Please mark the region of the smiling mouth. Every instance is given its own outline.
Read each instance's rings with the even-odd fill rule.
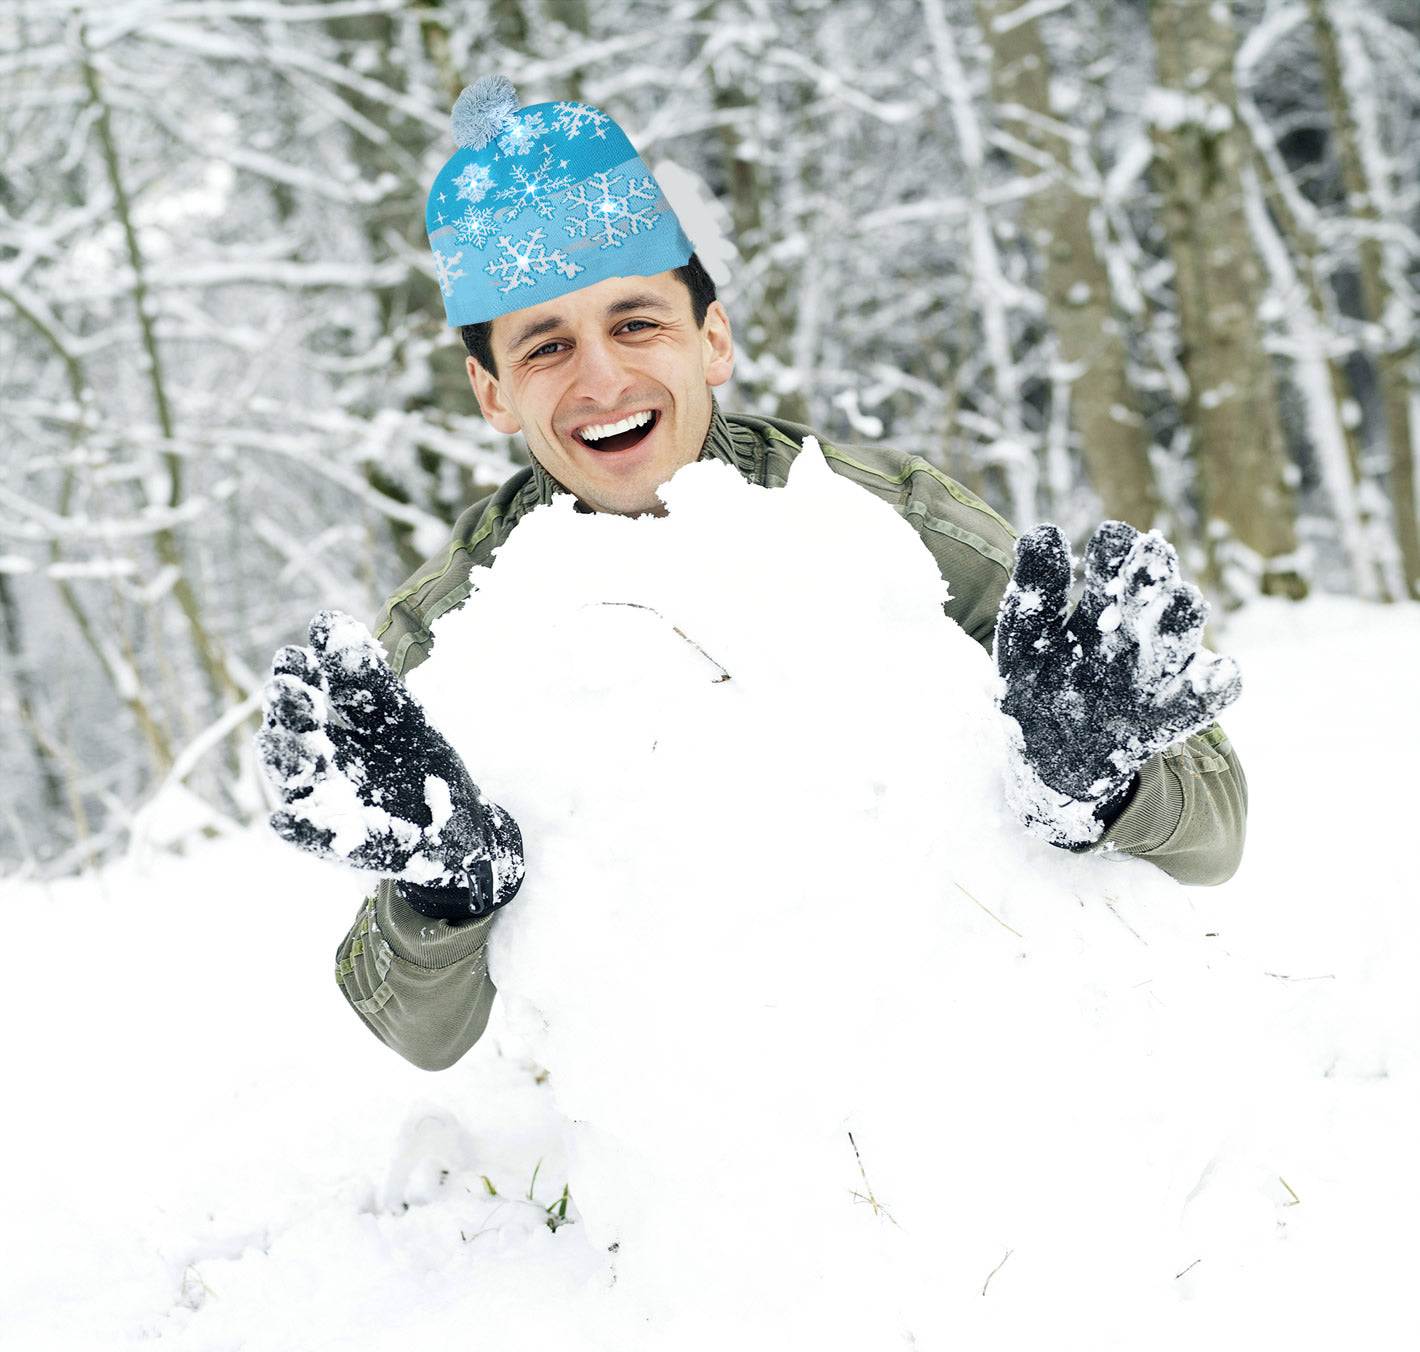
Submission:
[[[640,443],[658,425],[659,413],[654,411],[643,411],[615,422],[586,428],[574,433],[574,439],[588,449],[598,452],[619,452],[628,450]],[[618,428],[603,435],[591,435],[600,432],[605,428]],[[622,425],[632,423],[629,427]]]

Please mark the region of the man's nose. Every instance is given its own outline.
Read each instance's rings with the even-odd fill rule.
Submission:
[[[577,348],[577,365],[574,392],[577,397],[605,408],[611,408],[632,384],[632,378],[622,361],[620,352],[608,337],[599,334],[579,341]]]

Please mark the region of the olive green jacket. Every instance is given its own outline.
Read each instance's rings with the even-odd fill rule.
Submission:
[[[409,909],[386,880],[366,902],[338,951],[336,975],[345,997],[374,1034],[418,1066],[433,1070],[450,1066],[477,1040],[486,1025],[495,991],[485,964],[485,940],[496,915],[465,924],[426,919]],[[1166,750],[1144,766],[1132,799],[1093,849],[1112,849],[1148,859],[1184,883],[1218,883],[1231,876],[1241,855],[1246,813],[1246,782],[1232,747],[1217,725]],[[993,510],[927,462],[885,448],[822,445],[830,467],[896,508],[916,530],[952,588],[945,612],[990,651],[997,611],[1013,565],[1015,533]],[[375,631],[401,677],[429,656],[434,622],[470,595],[470,569],[491,563],[492,555],[526,513],[564,491],[536,462],[462,514],[444,551],[415,574],[387,604]],[[744,414],[724,415],[715,407],[702,456],[732,463],[751,483],[781,488],[810,428]]]

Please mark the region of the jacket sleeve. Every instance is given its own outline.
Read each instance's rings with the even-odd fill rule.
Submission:
[[[486,941],[498,913],[471,922],[455,923],[423,917],[403,902],[391,880],[382,880],[373,895],[367,898],[336,954],[336,979],[346,1000],[374,1035],[413,1064],[427,1070],[441,1070],[453,1064],[477,1041],[486,1027],[495,993],[486,963]],[[428,630],[410,598],[388,604],[377,633],[401,678],[429,654]]]
[[[1150,860],[1183,884],[1210,885],[1225,882],[1237,869],[1244,845],[1247,808],[1247,786],[1243,769],[1227,736],[1217,724],[1166,749],[1141,767],[1139,785],[1129,803],[1092,850],[1114,850]]]
[[[365,903],[337,953],[336,977],[344,997],[368,1028],[387,1045],[421,1069],[440,1070],[452,1065],[475,1043],[486,1027],[495,993],[486,965],[486,940],[496,914],[463,925],[419,916],[397,896],[394,885],[385,879]]]

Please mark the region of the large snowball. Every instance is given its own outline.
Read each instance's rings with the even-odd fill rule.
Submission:
[[[998,1346],[1072,1322],[1072,1344],[1174,1323],[1217,1275],[1257,1264],[1286,1200],[1264,1148],[1247,1130],[1267,1092],[1248,988],[1210,946],[1182,889],[1144,862],[1070,855],[1025,837],[1003,806],[1003,739],[988,656],[942,613],[946,590],[919,538],[893,510],[833,472],[811,444],[781,490],[760,489],[719,463],[689,465],[666,487],[667,517],[630,519],[576,512],[565,497],[525,519],[465,605],[436,624],[434,654],[409,682],[485,791],[519,820],[527,849],[527,882],[495,926],[489,962],[509,1017],[546,1067],[573,1140],[572,1193],[587,1232],[613,1256],[590,1345],[699,1347],[750,1333],[755,1346]]]

